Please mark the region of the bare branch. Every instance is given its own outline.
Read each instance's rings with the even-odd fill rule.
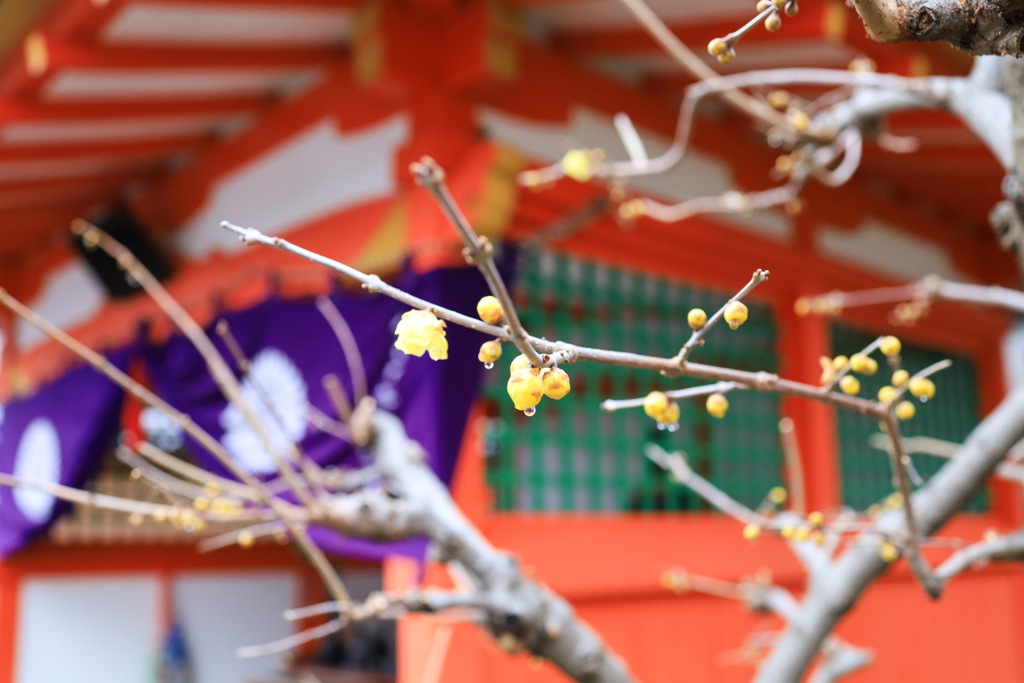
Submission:
[[[368,384],[365,368],[359,348],[351,329],[344,317],[328,296],[316,298],[316,306],[323,316],[334,333],[342,349],[344,358],[348,367],[353,389],[353,400],[356,404],[368,395]]]

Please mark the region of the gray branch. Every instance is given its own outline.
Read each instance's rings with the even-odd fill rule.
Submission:
[[[597,634],[576,615],[569,603],[524,575],[514,558],[495,549],[459,510],[448,492],[424,462],[422,448],[408,439],[400,421],[395,416],[377,410],[372,417],[375,433],[371,446],[378,468],[392,490],[373,489],[334,498],[323,522],[347,534],[379,539],[396,539],[422,535],[434,542],[442,560],[459,566],[472,581],[473,599],[483,616],[482,625],[494,636],[499,646],[510,652],[528,651],[552,662],[573,679],[593,683],[630,683],[634,680],[623,661],[605,645]]]
[[[973,566],[993,561],[1019,560],[1024,559],[1024,530],[989,541],[988,540],[968,546],[955,553],[936,569],[936,575],[939,580],[945,582]]]
[[[1021,56],[1024,33],[1024,6],[1017,0],[850,0],[850,4],[858,11],[870,36],[879,42],[890,43],[909,41],[940,41],[947,42],[966,52],[977,55],[1004,55]]]
[[[813,576],[798,614],[788,625],[776,647],[759,669],[754,683],[797,683],[838,621],[853,605],[865,588],[886,570],[888,565],[880,556],[874,536],[862,535],[852,542],[849,547],[832,565],[829,573]],[[967,503],[970,497],[996,468],[1011,448],[1024,437],[1024,388],[1018,388],[972,431],[955,457],[912,497],[921,534],[931,534]],[[887,534],[905,533],[902,514],[891,512],[879,519],[875,531]]]

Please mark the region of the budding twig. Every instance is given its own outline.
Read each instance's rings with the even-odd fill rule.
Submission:
[[[732,302],[740,301],[756,287],[769,278],[769,271],[759,269],[754,272],[750,281],[738,292],[724,304],[709,318],[705,324],[698,329],[693,331],[689,339],[681,349],[675,358],[681,366],[685,366],[689,354],[697,345],[701,343],[704,335],[722,319],[728,307]]]
[[[716,393],[726,393],[738,388],[744,388],[733,382],[719,382],[715,384],[662,392],[668,397],[672,399],[688,398]],[[645,397],[630,399],[608,399],[600,404],[601,409],[607,412],[614,412],[622,409],[643,407]]]
[[[443,170],[430,157],[424,157],[421,161],[413,164],[411,169],[418,183],[430,192],[461,239],[468,253],[468,260],[476,266],[484,277],[492,294],[499,300],[511,341],[535,368],[545,366],[537,351],[530,343],[528,335],[518,316],[510,295],[493,259],[493,247],[489,240],[478,236],[453,198],[446,184]]]

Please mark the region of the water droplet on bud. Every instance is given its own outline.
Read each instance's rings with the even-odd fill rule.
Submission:
[[[679,423],[677,422],[678,423],[673,423],[667,426],[669,427],[667,428],[669,432],[674,432],[678,431],[679,427]]]
[[[929,400],[927,396],[923,395],[919,397],[920,402],[923,403],[927,403],[928,399]]]
[[[486,362],[484,365],[485,369],[491,370],[494,366],[494,363],[492,362]]]
[[[661,422],[657,422],[657,427],[659,431],[662,431],[666,429],[666,425]]]
[[[533,416],[536,412],[536,407],[532,406],[527,408],[523,411],[525,415],[529,417]]]

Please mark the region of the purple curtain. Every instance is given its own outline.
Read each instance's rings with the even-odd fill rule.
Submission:
[[[347,395],[352,397],[352,381],[337,339],[313,300],[287,300],[272,298],[252,309],[223,316],[251,364],[257,383],[242,385],[273,440],[283,443],[285,439],[297,440],[305,452],[321,465],[358,466],[364,457],[336,437],[315,427],[306,405],[331,417],[336,414],[321,383],[327,373],[338,376]],[[448,326],[449,358],[443,362],[409,356],[394,348],[394,326],[408,307],[382,295],[370,295],[360,292],[337,292],[330,297],[352,329],[366,372],[369,390],[381,407],[401,417],[410,436],[427,451],[430,465],[445,483],[450,483],[469,410],[479,388],[483,370],[475,355],[484,335],[456,326]],[[164,345],[145,348],[147,366],[157,392],[223,443],[248,470],[260,475],[273,475],[273,462],[235,408],[227,403],[212,381],[198,352],[182,337],[174,337]],[[407,274],[399,284],[404,290],[454,310],[472,314],[477,300],[488,292],[481,276],[473,268],[442,269],[422,275]],[[330,552],[373,560],[394,552],[420,555],[423,543],[378,544],[358,539],[345,539],[328,529],[315,529],[315,540]],[[224,475],[226,471],[194,442],[187,445],[197,462]],[[226,349],[219,347],[223,356],[234,366]],[[270,396],[270,411],[261,394]]]
[[[108,379],[90,367],[79,367],[28,398],[12,401],[3,408],[3,419],[0,428],[0,471],[29,480],[57,483],[78,488],[84,487],[117,435],[122,399],[122,391]],[[71,506],[43,492],[25,488],[0,487],[0,555],[6,556],[22,548],[36,535],[43,531],[61,514]],[[131,351],[123,350],[109,358],[118,368],[125,369]]]
[[[224,315],[259,381],[242,387],[274,441],[295,440],[320,465],[357,466],[367,458],[335,436],[320,429],[308,406],[329,416],[336,415],[321,382],[326,374],[335,374],[351,399],[353,382],[336,337],[312,299],[290,300],[272,298],[248,310]],[[442,362],[408,356],[394,348],[394,328],[407,307],[389,298],[360,292],[336,292],[330,297],[351,327],[365,367],[369,390],[381,407],[401,417],[410,436],[426,449],[431,467],[446,484],[450,483],[470,406],[477,394],[483,370],[475,355],[485,336],[457,326],[448,326],[449,358]],[[0,471],[75,487],[83,487],[118,435],[122,393],[110,380],[89,368],[78,368],[29,398],[8,403],[0,430]],[[273,462],[235,408],[227,404],[195,349],[180,335],[161,345],[140,344],[121,350],[111,358],[119,368],[126,368],[130,358],[142,355],[156,392],[222,442],[248,470],[265,477],[273,473]],[[0,555],[18,551],[70,506],[34,490],[0,488]],[[409,293],[471,315],[479,298],[487,293],[484,281],[475,269],[457,268],[403,276],[398,284]],[[359,539],[347,539],[328,529],[313,529],[314,539],[329,552],[375,560],[394,552],[421,556],[424,543],[416,541],[382,545]],[[199,464],[226,475],[226,470],[198,445],[186,439],[185,448]],[[210,335],[231,367],[235,364],[211,328]],[[260,393],[270,396],[270,411]]]

